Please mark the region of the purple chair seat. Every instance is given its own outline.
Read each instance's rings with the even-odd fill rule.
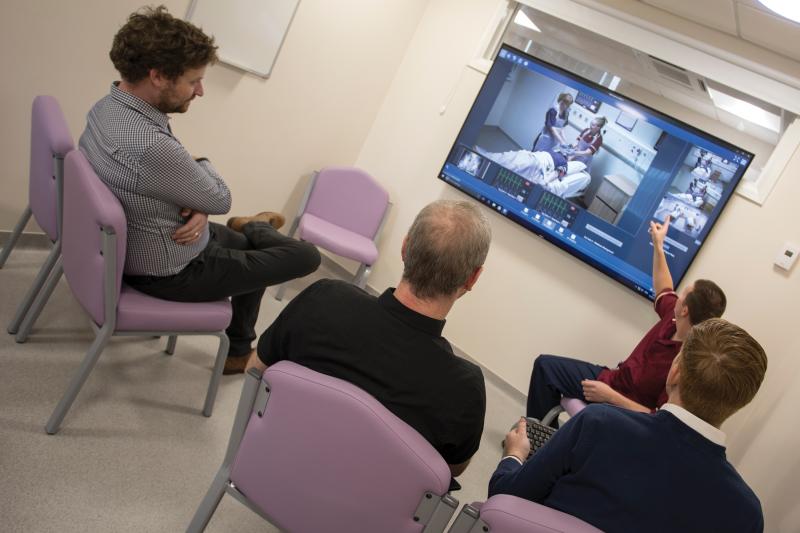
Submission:
[[[299,227],[300,238],[345,257],[370,265],[378,259],[378,251],[373,240],[328,222],[307,212],[301,219]]]
[[[482,503],[478,502],[465,506],[450,529],[448,533],[467,533],[471,531],[488,531],[495,533],[603,533],[599,529],[573,516],[545,506],[515,496],[505,495],[495,495]],[[475,527],[478,521],[486,525],[484,527]]]
[[[152,297],[123,284],[121,290],[118,304],[116,330],[121,331],[160,331],[169,330],[189,332],[203,332],[224,330],[230,322],[232,314],[230,302],[226,299],[213,302],[191,303],[168,301]]]
[[[570,417],[574,416],[584,408],[586,407],[586,403],[579,399],[566,397],[562,397],[560,404],[554,407],[543,417],[541,422],[546,425],[551,424],[562,412],[566,411]]]
[[[574,416],[588,405],[580,399],[573,398],[563,397],[560,403],[561,407],[567,412],[570,417]]]

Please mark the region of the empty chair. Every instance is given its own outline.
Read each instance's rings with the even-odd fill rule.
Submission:
[[[378,257],[377,241],[388,213],[389,201],[388,193],[377,181],[364,171],[353,167],[327,167],[313,174],[298,212],[290,228],[289,236],[293,237],[299,229],[299,239],[307,241],[336,254],[361,263],[352,283],[363,288],[372,266]],[[278,288],[275,298],[281,301],[285,288],[285,283]]]
[[[495,495],[483,503],[465,504],[448,533],[603,533],[598,529],[575,517],[559,511],[518,497],[507,495]]]
[[[570,417],[574,416],[588,405],[583,401],[579,399],[573,398],[562,397],[560,404],[549,411],[542,420],[542,423],[549,426],[551,422],[558,417],[560,413],[566,411]]]
[[[261,377],[254,368],[247,374],[227,451],[221,466],[187,530],[194,533],[204,530],[224,494],[229,494],[283,531],[340,533],[361,532],[390,532],[394,533],[444,531],[459,502],[449,495],[450,471],[444,460],[423,437],[363,390],[345,381],[318,373],[289,361],[281,361],[268,368]]]
[[[122,275],[126,253],[127,224],[121,204],[97,176],[82,152],[74,150],[67,155],[65,163],[63,262],[67,282],[75,297],[90,317],[96,333],[96,337],[71,381],[66,392],[47,423],[46,430],[50,435],[57,432],[63,419],[112,335],[142,336],[165,335],[171,336],[166,352],[173,353],[176,335],[213,335],[219,337],[220,342],[202,413],[210,417],[228,348],[229,342],[224,330],[230,322],[232,312],[229,300],[204,303],[181,303],[157,299],[136,291],[122,283]]]
[[[23,300],[19,304],[14,317],[7,327],[8,334],[16,334],[16,342],[25,342],[30,330],[61,276],[61,239],[63,172],[63,157],[75,147],[64,116],[56,99],[51,96],[36,96],[32,108],[29,180],[29,202],[0,255],[0,269],[6,261],[32,214],[53,244],[52,249]]]

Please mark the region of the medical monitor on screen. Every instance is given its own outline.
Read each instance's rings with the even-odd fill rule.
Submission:
[[[664,248],[674,282],[679,284],[751,161],[754,155],[639,103],[508,46],[502,46],[438,177],[649,299],[654,299],[652,276],[652,246],[648,232],[650,221],[672,217]]]

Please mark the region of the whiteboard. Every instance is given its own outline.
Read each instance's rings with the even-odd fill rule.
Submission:
[[[220,61],[265,78],[269,76],[295,13],[300,0],[192,0],[186,19],[201,28],[206,34],[213,35],[218,46],[218,54]]]

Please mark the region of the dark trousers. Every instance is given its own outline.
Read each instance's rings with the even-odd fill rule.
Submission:
[[[149,295],[167,300],[187,302],[206,302],[231,297],[232,307],[232,320],[226,332],[230,340],[229,357],[244,356],[250,352],[252,341],[256,339],[255,324],[257,320],[261,301],[266,287],[279,284],[314,272],[320,264],[320,253],[312,244],[286,237],[265,222],[252,222],[245,225],[240,233],[220,224],[209,223],[210,238],[207,247],[178,274],[164,277],[142,276],[126,276],[125,281],[134,288]]]
[[[570,358],[551,355],[539,355],[534,362],[529,388],[526,416],[541,420],[551,409],[560,403],[562,396],[580,399],[585,401],[581,381],[585,379],[594,380],[605,367]]]

